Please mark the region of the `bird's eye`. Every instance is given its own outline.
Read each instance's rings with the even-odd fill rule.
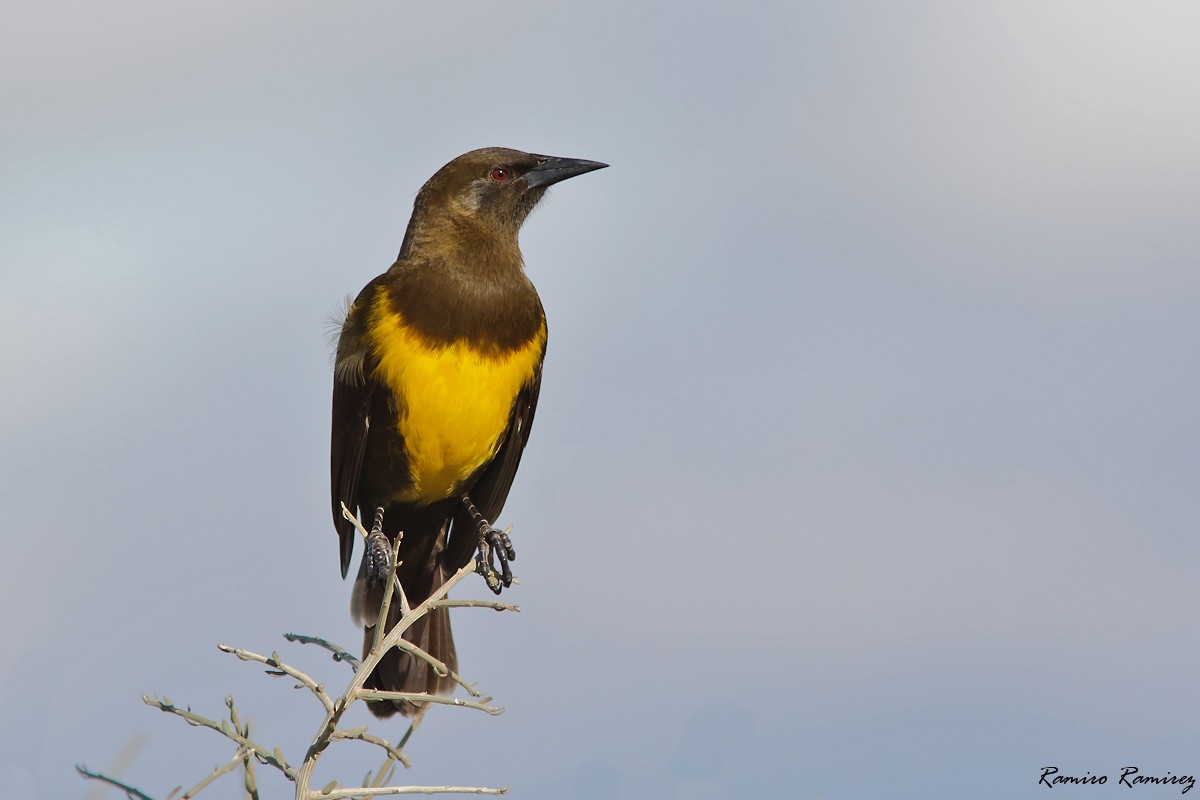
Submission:
[[[499,182],[503,182],[509,180],[510,174],[508,170],[502,167],[494,167],[491,171],[490,175],[492,180]]]

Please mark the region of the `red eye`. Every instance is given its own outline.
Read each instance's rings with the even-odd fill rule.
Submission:
[[[491,177],[493,181],[502,182],[508,180],[510,175],[508,170],[502,167],[494,167],[491,172]]]

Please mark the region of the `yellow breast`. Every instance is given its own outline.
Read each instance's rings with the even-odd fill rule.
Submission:
[[[412,484],[392,497],[394,501],[428,503],[450,497],[464,480],[495,455],[507,427],[513,404],[522,386],[531,381],[544,355],[546,332],[544,324],[531,342],[517,349],[494,354],[482,352],[463,341],[431,347],[392,310],[382,289],[373,303],[369,335],[379,362],[375,375],[399,398],[398,430],[404,439]]]

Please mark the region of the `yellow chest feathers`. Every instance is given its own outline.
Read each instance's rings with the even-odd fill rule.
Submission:
[[[544,355],[546,332],[544,324],[533,340],[519,348],[494,354],[481,351],[462,340],[434,347],[407,326],[401,316],[387,307],[383,293],[374,305],[369,334],[378,360],[375,376],[389,387],[399,401],[398,427],[405,444],[412,484],[392,498],[397,501],[429,503],[449,497],[463,481],[495,455],[507,428],[513,404],[522,386],[530,382]]]

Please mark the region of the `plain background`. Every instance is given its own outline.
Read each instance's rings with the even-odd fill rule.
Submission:
[[[463,672],[509,711],[499,717],[438,708],[412,739],[406,783],[511,785],[514,798],[1042,798],[1041,768],[1109,777],[1108,786],[1060,789],[1054,796],[1113,797],[1121,767],[1175,776],[1199,771],[1197,722],[1200,339],[1200,10],[1191,2],[824,2],[354,3],[113,0],[8,5],[0,31],[0,466],[4,521],[0,581],[0,796],[116,798],[74,775],[74,762],[120,775],[156,797],[192,784],[233,751],[223,739],[141,705],[139,693],[159,693],[213,716],[232,692],[260,738],[298,759],[320,719],[317,703],[215,649],[218,641],[283,655],[334,685],[347,670],[279,636],[294,630],[357,646],[328,509],[329,317],[395,257],[417,187],[455,154],[488,144],[605,161],[613,167],[557,186],[523,229],[525,260],[550,316],[549,358],[533,438],[501,522],[516,526],[519,615],[455,612]],[[317,779],[353,782],[380,760],[371,747],[338,744]],[[260,767],[264,797],[290,796],[290,786]],[[238,779],[225,778],[202,796],[238,797]],[[1141,787],[1139,797],[1177,796],[1179,787]],[[456,596],[487,595],[477,579]]]

